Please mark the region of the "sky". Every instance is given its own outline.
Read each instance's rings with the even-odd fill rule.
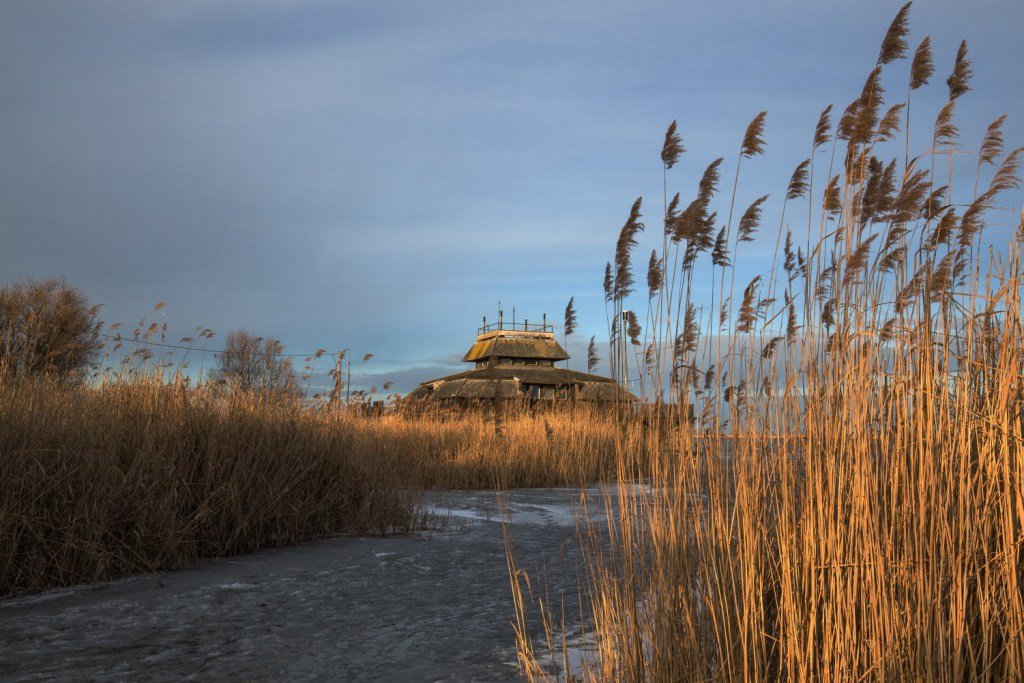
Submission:
[[[213,349],[233,327],[282,340],[290,353],[352,349],[358,381],[366,386],[393,380],[397,391],[456,370],[484,314],[493,320],[501,300],[507,317],[559,320],[570,296],[575,298],[581,327],[568,344],[580,370],[590,335],[607,338],[601,280],[632,201],[643,195],[647,230],[637,251],[638,271],[661,238],[662,168],[659,155],[666,125],[677,119],[687,151],[667,180],[688,201],[706,164],[723,155],[723,177],[732,178],[740,137],[754,114],[767,110],[767,153],[743,165],[737,207],[764,193],[782,196],[792,168],[805,157],[820,110],[831,102],[840,110],[859,93],[883,35],[902,2],[803,0],[485,2],[480,0],[80,1],[4,0],[0,13],[0,282],[61,276],[103,307],[103,319],[132,326],[142,317],[170,322],[173,340],[200,326],[214,329]],[[937,67],[931,84],[912,96],[911,148],[923,151],[961,38],[967,40],[976,75],[956,114],[965,151],[973,150],[989,122],[1007,112],[1007,147],[1024,145],[1024,73],[1018,56],[1024,5],[1020,0],[916,0],[911,11],[911,47],[930,34]],[[766,206],[766,228],[738,261],[737,281],[770,267],[780,208],[773,198]],[[905,98],[908,63],[902,60],[885,71],[889,103]],[[1005,243],[1021,198],[1015,196],[986,239]]]

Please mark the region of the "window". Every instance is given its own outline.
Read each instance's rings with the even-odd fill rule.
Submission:
[[[549,399],[554,399],[556,396],[556,389],[554,386],[542,385],[537,385],[523,384],[522,387],[523,394],[532,400]]]

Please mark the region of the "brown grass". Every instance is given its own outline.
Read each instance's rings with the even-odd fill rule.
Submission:
[[[472,488],[580,485],[614,475],[617,445],[623,441],[641,453],[647,431],[637,424],[620,425],[611,416],[586,411],[512,412],[498,418],[480,413],[391,414],[370,418],[355,410],[316,409],[288,400],[266,401],[247,395],[233,397],[214,387],[193,388],[184,382],[165,383],[151,375],[130,375],[91,387],[26,380],[0,380],[0,595],[184,566],[199,558],[241,553],[338,533],[404,533],[426,524],[416,491],[426,488]]]
[[[366,454],[349,451],[344,434],[311,412],[241,400],[218,402],[201,392],[155,382],[112,383],[97,389],[18,381],[0,383],[0,491],[0,594],[103,579],[127,573],[181,567],[201,557],[240,553],[338,532],[384,533],[411,529],[416,523],[416,506]]]
[[[821,218],[808,240],[808,253],[795,252],[784,222],[777,241],[786,245],[765,279],[767,294],[719,291],[709,331],[679,343],[667,334],[668,323],[690,309],[689,291],[676,308],[659,310],[647,324],[664,329],[662,366],[676,369],[662,383],[681,405],[694,404],[699,419],[694,428],[668,432],[639,469],[629,449],[623,447],[615,505],[609,506],[611,542],[584,530],[589,586],[582,597],[596,651],[577,675],[594,680],[1021,680],[1024,672],[1024,342],[1019,294],[1024,280],[1019,242],[981,249],[998,194],[1021,187],[1012,152],[992,175],[988,190],[974,197],[963,187],[959,204],[950,199],[951,167],[934,181],[912,161],[901,176],[902,144],[891,144],[898,116],[878,118],[882,103],[881,67],[907,51],[889,35],[844,133],[846,160],[824,194],[810,197]],[[510,564],[524,670],[531,679],[549,678],[524,627],[529,580],[512,560]],[[951,103],[968,91],[971,72],[964,43],[958,51],[936,154],[950,157],[957,134]],[[698,277],[723,275],[729,262],[712,254]],[[970,164],[972,170],[1002,154],[989,143]],[[954,205],[967,207],[962,221],[944,220]],[[557,607],[547,606],[548,631],[557,630]],[[742,301],[738,320],[721,301]],[[906,7],[893,24],[903,40]],[[919,58],[910,88],[923,85]],[[695,270],[685,270],[666,279],[691,280]],[[627,271],[629,254],[617,248],[617,259]],[[647,472],[646,487],[633,486],[639,472]],[[813,133],[814,149],[823,143],[820,125]],[[690,238],[673,248],[693,253]],[[615,315],[629,304],[618,299]],[[892,149],[892,162],[878,159]]]
[[[419,488],[492,488],[501,489],[556,486],[580,486],[599,481],[610,481],[616,474],[618,452],[624,443],[639,455],[648,453],[653,443],[653,434],[641,421],[619,420],[611,413],[579,406],[545,411],[522,410],[496,417],[474,412],[459,412],[421,415],[398,413],[353,425],[352,434],[357,449],[367,449],[402,465],[410,482]]]

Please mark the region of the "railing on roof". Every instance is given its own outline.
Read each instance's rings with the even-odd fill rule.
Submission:
[[[546,323],[546,315],[541,324],[529,323],[527,319],[522,322],[506,322],[501,319],[496,323],[487,324],[486,317],[483,320],[483,326],[479,328],[477,334],[480,335],[490,332],[504,330],[531,332],[554,332],[554,325]]]

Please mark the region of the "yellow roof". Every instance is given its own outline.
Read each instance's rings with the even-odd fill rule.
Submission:
[[[491,357],[502,357],[526,359],[542,359],[556,361],[570,359],[569,354],[551,337],[494,337],[487,339],[477,340],[463,358],[463,362],[472,362],[484,360]]]

